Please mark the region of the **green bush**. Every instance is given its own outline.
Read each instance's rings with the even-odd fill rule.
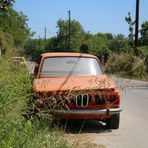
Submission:
[[[51,124],[50,120],[44,119],[44,120],[32,122],[28,120],[28,121],[24,119],[22,115],[25,109],[27,108],[26,103],[27,98],[28,98],[32,95],[30,89],[31,91],[32,84],[30,76],[28,73],[26,68],[21,66],[17,67],[13,65],[9,57],[10,56],[6,56],[0,59],[0,147],[29,147],[33,148],[40,147],[49,147],[53,148],[62,147],[67,147],[67,141],[61,136],[62,132],[62,130],[54,128],[51,128]]]
[[[141,47],[137,47],[137,50],[141,57],[142,56],[147,56],[148,54],[148,46],[139,46]]]
[[[3,54],[13,47],[14,45],[14,39],[13,38],[9,33],[5,32],[3,32],[0,28],[0,52]]]
[[[146,69],[145,59],[144,58],[140,58],[140,57],[127,54],[119,54],[121,55],[116,54],[112,54],[109,58],[107,62],[105,67],[107,72],[112,73],[114,73],[123,74],[121,75],[126,76],[136,78],[145,78],[147,76]]]

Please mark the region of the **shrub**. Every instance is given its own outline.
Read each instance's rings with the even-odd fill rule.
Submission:
[[[147,76],[146,71],[145,59],[143,58],[142,58],[135,56],[126,54],[116,55],[118,54],[114,54],[110,56],[107,62],[105,67],[107,72],[112,73],[118,73],[123,75],[124,76],[132,77],[137,78],[143,78]]]
[[[55,147],[53,148],[60,147],[67,147],[67,141],[61,136],[62,132],[62,131],[56,128],[51,128],[51,123],[48,119],[44,120],[32,122],[28,120],[28,121],[24,119],[22,115],[24,110],[27,108],[26,103],[26,99],[32,95],[31,91],[30,90],[32,86],[32,84],[30,76],[27,71],[25,67],[17,67],[10,62],[10,56],[6,56],[0,59],[0,147],[34,147],[32,148],[41,147]]]
[[[137,50],[140,56],[144,56],[144,57],[148,55],[148,46],[139,46],[141,47],[137,47]]]

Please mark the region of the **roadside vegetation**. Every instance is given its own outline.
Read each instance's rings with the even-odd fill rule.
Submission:
[[[31,90],[32,85],[30,76],[26,68],[18,65],[12,65],[14,64],[10,61],[12,57],[7,55],[1,59],[0,60],[0,115],[0,147],[28,147],[32,148],[41,147],[52,147],[50,148],[68,147],[67,145],[67,141],[63,138],[62,133],[63,135],[63,130],[52,126],[52,120],[46,119],[32,121],[24,119],[22,115],[26,112],[27,108],[26,102],[28,98],[32,95]]]
[[[115,54],[111,54],[113,55],[109,56],[108,60],[105,66],[106,72],[108,72],[110,74],[115,74],[121,77],[133,78],[138,79],[147,79],[148,77],[147,78],[148,73],[146,72],[147,67],[145,61],[146,61],[145,58],[141,57],[128,54],[121,54],[119,55]]]
[[[32,120],[27,120],[23,117],[24,113],[28,110],[27,101],[32,95],[32,80],[27,68],[27,67],[13,63],[12,56],[25,56],[23,47],[27,41],[32,35],[32,33],[28,27],[27,22],[27,17],[22,13],[16,12],[12,7],[12,1],[7,4],[0,0],[0,60],[0,147],[21,147],[25,148],[48,147],[55,148],[64,147],[68,147],[67,141],[64,138],[62,129],[52,125],[52,119]]]

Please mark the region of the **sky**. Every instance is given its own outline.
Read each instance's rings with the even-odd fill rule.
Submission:
[[[51,37],[56,36],[57,28],[57,22],[60,18],[66,20],[68,19],[68,12],[70,9],[71,13],[71,18],[76,20],[80,22],[85,31],[94,34],[99,32],[103,33],[107,33],[108,32],[113,34],[114,35],[120,34],[120,33],[126,36],[129,34],[127,21],[126,23],[125,18],[128,14],[128,12],[131,12],[131,15],[134,20],[135,18],[135,12],[136,0],[16,0],[15,4],[14,5],[14,9],[19,12],[23,12],[28,18],[29,19],[28,24],[29,28],[31,28],[31,32],[32,31],[36,32],[34,38],[39,38],[39,36],[44,39],[44,29],[46,26],[47,30],[47,37]],[[140,0],[140,26],[144,21],[148,20],[148,0]]]

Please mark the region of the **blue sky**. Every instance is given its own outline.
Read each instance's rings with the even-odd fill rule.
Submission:
[[[31,29],[31,30],[36,32],[35,38],[38,38],[39,36],[43,38],[44,36],[44,27],[47,27],[47,36],[50,37],[55,36],[57,31],[56,24],[58,19],[62,18],[63,19],[68,19],[68,10],[71,10],[71,15],[72,19],[78,20],[81,24],[83,27],[85,31],[89,31],[90,33],[94,34],[98,32],[103,32],[101,33],[109,32],[115,35],[121,33],[127,36],[129,32],[128,31],[128,26],[124,19],[127,15],[130,10],[133,20],[135,17],[135,6],[136,0],[16,0],[16,2],[14,5],[14,9],[18,11],[22,11],[28,18],[29,19],[28,24]],[[144,21],[148,20],[148,0],[140,0],[140,24]]]

